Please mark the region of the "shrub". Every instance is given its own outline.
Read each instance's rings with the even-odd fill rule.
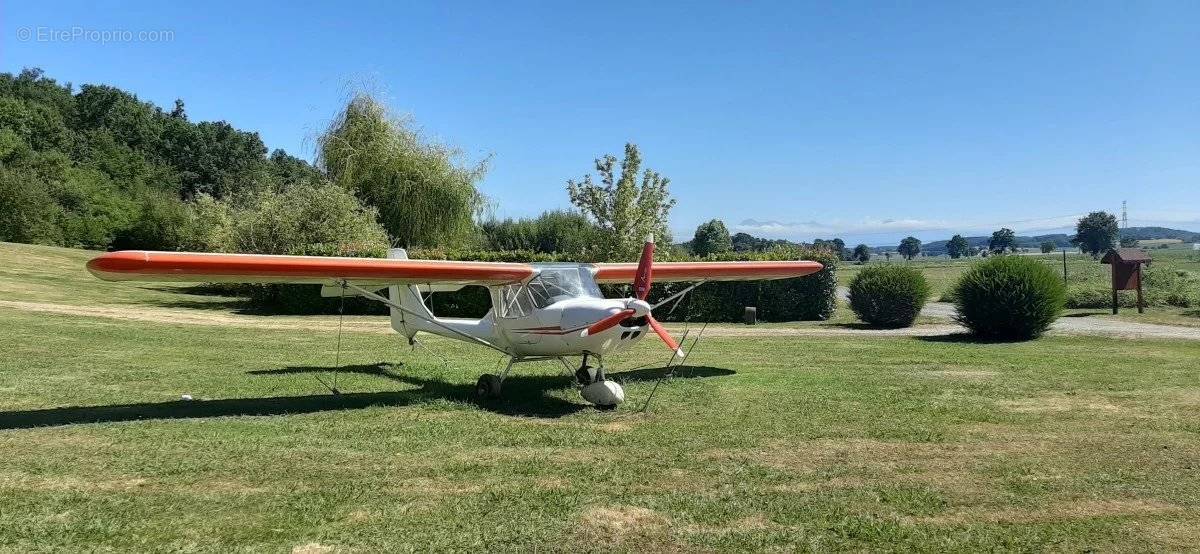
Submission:
[[[271,254],[365,257],[385,257],[388,246],[388,235],[375,220],[375,210],[364,206],[349,192],[332,183],[294,185],[282,192],[263,191],[251,197],[245,208],[231,210],[231,243],[236,252]],[[336,312],[340,299],[320,298],[317,285],[254,284],[247,285],[251,306],[257,310],[299,313]],[[207,218],[218,221],[223,217],[220,211],[208,206]],[[195,206],[197,218],[203,214],[201,202]]]
[[[862,321],[872,325],[888,328],[908,327],[912,325],[931,293],[930,286],[919,270],[910,267],[897,265],[882,265],[865,268],[849,284],[849,300],[851,308]]]
[[[1037,260],[1020,256],[997,256],[979,264],[967,271],[956,284],[954,294],[957,311],[956,320],[981,338],[1026,340],[1040,336],[1062,312],[1066,293],[1060,277],[1046,265]]]

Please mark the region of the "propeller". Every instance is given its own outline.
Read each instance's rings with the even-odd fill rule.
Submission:
[[[679,344],[653,316],[651,312],[652,308],[646,301],[652,282],[652,268],[655,245],[651,234],[644,245],[638,265],[633,285],[635,297],[627,302],[627,308],[604,318],[593,324],[583,331],[583,336],[595,334],[609,329],[629,317],[645,315],[651,328],[658,336],[675,354],[681,358],[685,355]]]

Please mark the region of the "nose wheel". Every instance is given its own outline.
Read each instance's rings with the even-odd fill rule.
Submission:
[[[581,396],[600,410],[610,410],[615,409],[617,405],[624,401],[624,391],[620,384],[607,380],[602,360],[596,355],[598,362],[595,368],[588,365],[588,357],[585,353],[580,367],[576,372],[576,381],[581,385],[580,392]]]

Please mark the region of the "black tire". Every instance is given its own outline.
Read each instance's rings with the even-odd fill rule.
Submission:
[[[498,376],[491,374],[482,374],[478,380],[476,386],[476,397],[481,400],[488,399],[499,398],[501,391],[501,382]]]
[[[589,385],[594,381],[589,371],[590,367],[588,366],[581,366],[575,373],[576,382],[580,385],[585,386]]]

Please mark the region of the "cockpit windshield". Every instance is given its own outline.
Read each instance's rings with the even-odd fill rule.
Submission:
[[[603,297],[591,274],[586,268],[577,266],[541,267],[538,275],[524,285],[510,285],[502,288],[500,297],[503,302],[502,317],[522,317],[535,309],[539,309],[563,300],[579,297],[590,297],[599,298]]]

